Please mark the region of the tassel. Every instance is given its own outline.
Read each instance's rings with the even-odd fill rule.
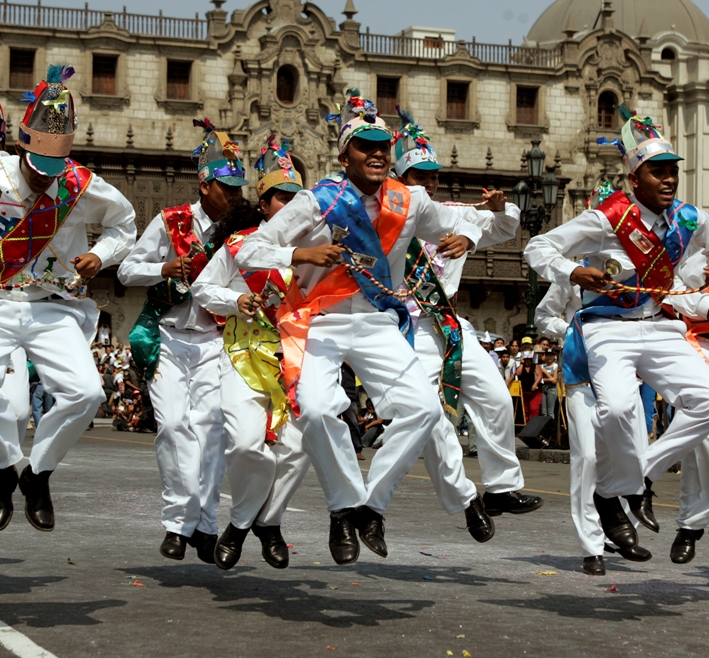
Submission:
[[[401,109],[399,105],[396,106],[397,113],[400,118],[402,122],[402,128],[409,124],[415,125],[415,121],[412,115],[406,111]]]
[[[216,129],[214,125],[207,116],[203,120],[193,119],[193,127],[199,127],[203,128],[205,135],[208,134]]]
[[[620,104],[617,108],[620,114],[624,121],[630,120],[636,113],[629,109],[625,103]]]

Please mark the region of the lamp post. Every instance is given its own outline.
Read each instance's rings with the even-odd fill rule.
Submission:
[[[521,211],[521,227],[530,233],[530,238],[539,234],[544,226],[551,218],[551,213],[556,206],[559,188],[559,181],[554,172],[556,167],[546,167],[546,175],[544,176],[546,154],[539,148],[540,140],[532,140],[532,148],[527,154],[528,175],[526,179],[520,179],[512,191],[514,201]],[[534,323],[534,316],[536,308],[541,299],[536,271],[529,267],[528,274],[528,280],[524,296],[527,309],[527,323],[524,335],[536,340],[537,332]]]

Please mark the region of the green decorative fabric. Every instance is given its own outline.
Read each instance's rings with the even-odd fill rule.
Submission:
[[[431,256],[421,241],[415,238],[411,242],[407,251],[405,273],[405,283],[411,292],[423,276],[425,283],[412,295],[422,312],[434,318],[437,330],[445,339],[445,348],[440,379],[440,388],[443,398],[443,404],[446,411],[456,416],[460,392],[463,346],[461,326],[457,316],[453,302],[448,298],[434,269],[436,265],[430,264]]]

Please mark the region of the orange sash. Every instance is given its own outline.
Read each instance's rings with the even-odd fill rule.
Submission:
[[[327,308],[351,297],[359,291],[359,285],[343,265],[338,265],[321,280],[304,300],[298,285],[291,286],[277,313],[281,337],[284,381],[294,412],[299,416],[299,409],[295,400],[295,391],[301,371],[307,338],[311,320]],[[375,222],[376,229],[384,253],[388,255],[394,246],[402,231],[407,219],[410,205],[410,193],[407,187],[392,179],[388,179],[383,183],[382,206],[379,216]],[[394,210],[390,206],[387,190],[394,189],[402,195],[403,203]]]

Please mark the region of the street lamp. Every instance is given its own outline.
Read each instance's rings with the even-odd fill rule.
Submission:
[[[520,179],[512,191],[514,201],[521,211],[521,225],[523,229],[529,232],[531,238],[539,234],[544,226],[551,218],[551,214],[558,202],[559,180],[555,174],[555,167],[546,167],[546,176],[542,179],[545,166],[546,154],[539,148],[540,140],[532,140],[532,148],[527,154],[528,175],[527,180]],[[527,308],[527,324],[524,335],[536,340],[537,332],[534,323],[534,317],[536,308],[541,299],[536,271],[529,267],[527,284],[524,297]]]

